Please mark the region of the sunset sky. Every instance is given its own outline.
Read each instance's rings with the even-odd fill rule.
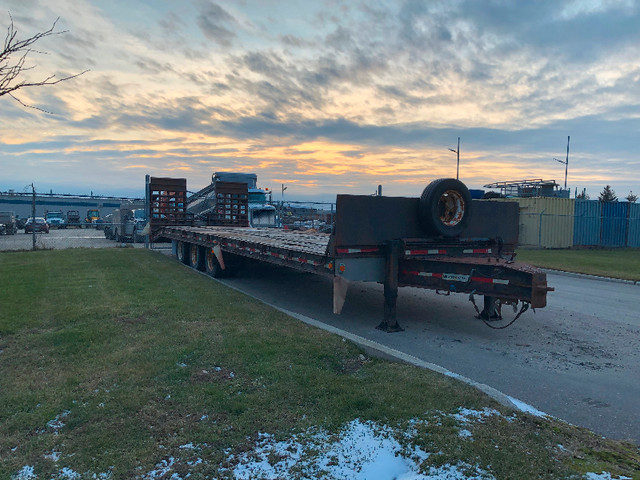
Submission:
[[[90,70],[82,76],[57,85],[18,91],[19,101],[52,113],[22,106],[7,95],[0,97],[0,191],[23,190],[31,182],[42,192],[143,196],[144,175],[186,177],[191,191],[209,184],[213,171],[257,172],[259,185],[272,188],[280,199],[281,184],[287,185],[286,198],[330,200],[338,193],[370,194],[381,184],[386,195],[417,196],[433,178],[456,176],[456,138],[461,137],[460,179],[473,189],[495,181],[542,178],[564,183],[564,166],[553,159],[566,159],[567,136],[571,136],[568,183],[572,191],[586,189],[593,199],[609,183],[621,199],[631,190],[640,195],[640,3],[634,0],[584,1],[326,1],[248,0],[226,1],[94,0],[5,0],[0,18],[5,29],[12,17],[20,39],[45,30],[60,16],[56,29],[67,33],[46,38],[29,54],[27,78],[38,80],[54,73],[58,77]]]

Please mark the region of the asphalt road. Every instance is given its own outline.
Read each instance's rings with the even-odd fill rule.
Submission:
[[[238,277],[223,282],[267,302],[380,343],[497,389],[554,416],[612,438],[632,440],[640,444],[640,317],[637,304],[640,299],[640,286],[549,274],[548,283],[557,290],[549,294],[547,308],[527,312],[512,326],[503,330],[490,329],[474,317],[474,311],[467,295],[459,294],[443,297],[432,291],[401,287],[398,300],[398,320],[405,331],[398,333],[385,333],[374,328],[382,319],[383,294],[381,284],[354,283],[350,286],[342,315],[332,314],[332,284],[331,279],[273,266],[256,264],[240,273]],[[514,318],[510,310],[505,316]]]

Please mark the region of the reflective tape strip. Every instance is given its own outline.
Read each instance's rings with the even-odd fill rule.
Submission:
[[[483,277],[472,277],[471,280],[475,282],[481,283],[500,284],[507,285],[509,284],[509,280],[491,278]]]
[[[510,280],[485,277],[470,277],[469,275],[449,273],[435,273],[403,270],[402,273],[406,275],[411,275],[423,277],[439,278],[448,281],[468,283],[470,279],[472,282],[508,285]]]
[[[403,270],[403,274],[413,275],[417,276],[428,277],[441,278],[443,274],[437,273],[425,272],[411,271]]]
[[[337,247],[336,252],[342,254],[364,253],[372,253],[379,252],[379,248],[364,248],[360,249],[354,248],[338,248]]]
[[[442,254],[446,254],[447,252],[446,250],[440,249],[419,249],[417,250],[405,250],[405,255],[427,255]]]
[[[490,249],[467,249],[463,250],[464,255],[465,254],[488,254],[492,253],[492,250]]]

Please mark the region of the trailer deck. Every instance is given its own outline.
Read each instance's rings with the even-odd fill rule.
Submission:
[[[472,302],[475,294],[484,296],[484,309],[478,314],[482,319],[501,318],[500,307],[504,304],[515,305],[522,303],[521,314],[529,307],[540,308],[546,306],[546,293],[552,290],[547,285],[545,273],[535,267],[514,261],[518,231],[518,204],[498,202],[474,203],[475,218],[461,234],[450,238],[428,234],[416,219],[419,199],[339,195],[333,233],[300,232],[273,228],[257,228],[230,226],[159,225],[156,235],[172,240],[174,252],[181,262],[216,277],[226,275],[247,258],[332,277],[334,286],[334,313],[340,313],[350,282],[357,281],[383,283],[385,299],[383,319],[378,328],[389,332],[402,330],[396,319],[396,303],[399,286],[409,286],[435,290],[442,294],[468,293]],[[169,192],[173,199],[177,192]]]

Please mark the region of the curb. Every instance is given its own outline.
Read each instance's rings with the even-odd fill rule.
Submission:
[[[624,284],[640,286],[640,281],[627,280],[609,277],[599,276],[560,270],[549,269],[541,268],[545,273],[549,273],[564,276],[587,279],[603,281],[614,283],[620,283]]]

